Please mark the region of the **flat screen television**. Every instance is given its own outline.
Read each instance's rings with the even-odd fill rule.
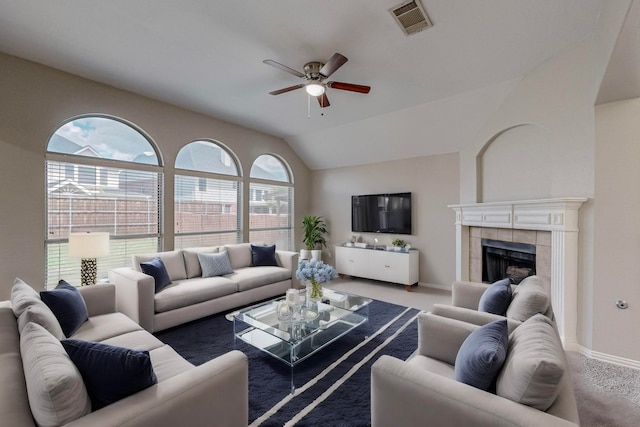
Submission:
[[[404,193],[362,195],[352,196],[352,232],[370,232],[403,234],[412,234],[412,219],[411,196],[410,192]]]

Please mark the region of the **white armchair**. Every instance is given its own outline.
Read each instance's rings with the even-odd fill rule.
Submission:
[[[417,353],[406,362],[390,356],[382,356],[372,365],[371,380],[371,419],[373,427],[400,426],[407,427],[420,426],[579,426],[577,407],[566,360],[558,336],[545,342],[544,346],[557,346],[551,351],[559,351],[566,370],[557,388],[557,396],[549,408],[544,411],[456,381],[455,376],[455,362],[458,350],[468,335],[479,326],[425,312],[418,318],[419,342]],[[508,360],[510,353],[516,354],[514,347],[519,344],[512,341],[513,333],[509,341]],[[511,369],[506,369],[506,361],[500,376],[512,375]]]

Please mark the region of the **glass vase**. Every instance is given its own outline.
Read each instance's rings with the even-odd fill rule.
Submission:
[[[307,283],[307,298],[310,300],[317,301],[321,300],[323,295],[322,284],[312,280]]]

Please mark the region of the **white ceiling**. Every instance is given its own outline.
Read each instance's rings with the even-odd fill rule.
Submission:
[[[604,0],[421,0],[435,26],[407,38],[387,11],[401,0],[244,0],[240,1],[190,0],[116,0],[104,1],[68,0],[63,2],[0,0],[0,51],[284,138],[313,170],[455,151],[463,147],[521,78],[545,60],[562,52],[592,33]],[[331,106],[321,111],[314,99],[311,105],[311,117],[307,119],[307,97],[302,89],[273,97],[267,92],[303,82],[294,76],[261,63],[268,58],[300,70],[307,61],[325,61],[337,51],[350,59],[330,80],[369,85],[373,88],[368,95],[328,89]],[[636,24],[632,42],[638,40]]]

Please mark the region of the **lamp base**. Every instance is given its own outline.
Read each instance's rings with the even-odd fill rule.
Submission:
[[[92,285],[96,284],[97,274],[97,265],[96,258],[81,258],[81,286]]]

